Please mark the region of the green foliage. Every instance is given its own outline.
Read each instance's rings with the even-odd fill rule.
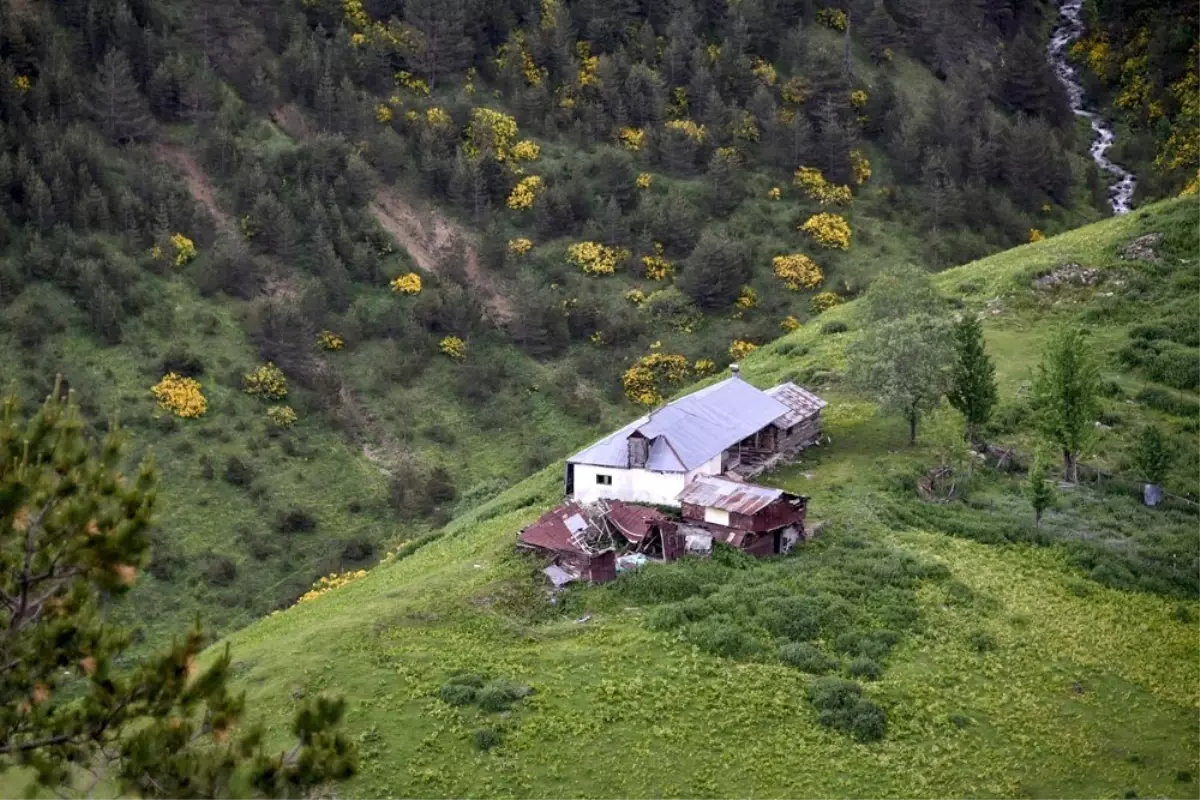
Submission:
[[[122,440],[114,430],[99,444],[86,435],[77,404],[63,396],[58,382],[37,414],[23,419],[14,397],[4,402],[0,428],[0,590],[7,599],[0,645],[6,667],[0,687],[0,768],[30,768],[40,786],[70,790],[78,777],[72,770],[77,764],[96,768],[96,782],[106,773],[120,790],[144,796],[294,796],[328,780],[346,778],[355,770],[355,749],[337,730],[344,708],[343,701],[321,698],[302,706],[291,730],[299,743],[289,752],[269,754],[257,725],[233,733],[246,708],[244,697],[228,690],[232,663],[229,647],[201,671],[196,662],[205,638],[195,629],[159,654],[130,667],[123,657],[131,635],[102,616],[102,597],[120,595],[134,583],[149,546],[148,532],[156,502],[156,474],[145,462],[131,481],[123,472]]]
[[[864,332],[856,347],[850,353],[848,361],[850,380],[865,393],[875,398],[884,412],[901,416],[908,422],[909,444],[915,443],[919,421],[939,404],[950,380],[953,361],[953,346],[950,327],[941,319],[929,316],[911,316],[906,318],[885,320],[874,325]]]
[[[1164,435],[1157,425],[1148,425],[1139,433],[1134,450],[1134,459],[1136,467],[1144,479],[1150,484],[1161,484],[1165,479],[1174,458],[1174,453],[1171,443]]]
[[[1026,495],[1035,515],[1035,523],[1040,526],[1044,511],[1053,505],[1055,497],[1055,489],[1046,479],[1046,463],[1039,452],[1028,472],[1025,489]]]
[[[838,665],[838,661],[826,655],[812,645],[806,642],[788,642],[780,647],[779,654],[781,662],[805,672],[820,675],[835,669]]]
[[[1087,339],[1079,328],[1064,328],[1056,333],[1046,348],[1036,372],[1033,387],[1033,402],[1039,431],[1063,453],[1065,479],[1077,482],[1077,462],[1080,453],[1094,437],[1094,423],[1098,412],[1099,370]]]
[[[861,742],[872,742],[884,738],[887,728],[887,714],[881,707],[869,700],[861,697],[861,687],[858,683],[835,678],[818,678],[810,687],[808,697],[810,702],[818,711],[818,720],[822,725],[848,733]]]
[[[997,397],[994,365],[984,346],[982,327],[977,316],[969,313],[963,315],[954,328],[954,340],[956,356],[947,397],[950,403],[964,418],[966,427],[965,436],[968,441],[974,443],[983,427],[989,422]]]
[[[684,271],[679,280],[680,289],[702,310],[724,310],[733,303],[750,276],[749,255],[745,246],[725,233],[712,230],[705,230],[687,260]]]

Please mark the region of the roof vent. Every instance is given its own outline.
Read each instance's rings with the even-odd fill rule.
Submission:
[[[730,369],[734,377],[740,377],[740,364],[736,362],[730,365]]]

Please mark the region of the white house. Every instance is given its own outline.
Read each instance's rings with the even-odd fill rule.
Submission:
[[[820,412],[826,402],[790,381],[764,391],[743,380],[735,364],[730,378],[662,406],[569,458],[566,464],[566,496],[585,503],[602,498],[664,505],[679,506],[678,495],[697,476],[730,473],[749,478],[781,459],[815,442],[820,436]]]

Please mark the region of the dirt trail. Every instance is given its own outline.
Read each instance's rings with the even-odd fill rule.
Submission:
[[[153,152],[156,159],[175,168],[183,174],[188,190],[196,201],[202,205],[213,219],[218,230],[223,233],[235,234],[236,228],[233,217],[221,208],[217,201],[213,186],[195,158],[187,151],[174,145],[160,142],[153,147]]]
[[[368,208],[376,220],[410,255],[422,271],[437,275],[441,273],[442,256],[461,243],[465,260],[464,272],[467,283],[479,292],[483,303],[491,319],[498,325],[504,325],[514,317],[513,304],[497,280],[480,267],[477,252],[467,231],[435,209],[420,210],[394,187],[380,185]],[[269,117],[283,132],[295,139],[308,139],[314,135],[311,125],[302,110],[291,104],[275,107]]]

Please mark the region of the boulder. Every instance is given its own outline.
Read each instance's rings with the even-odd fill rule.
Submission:
[[[1122,257],[1127,260],[1137,260],[1158,263],[1159,257],[1157,250],[1164,238],[1164,233],[1154,232],[1137,237],[1125,247],[1122,253]]]
[[[1100,282],[1102,273],[1097,269],[1084,267],[1076,263],[1069,263],[1058,266],[1049,272],[1034,279],[1033,284],[1034,288],[1041,290],[1049,290],[1067,286],[1092,286]]]

